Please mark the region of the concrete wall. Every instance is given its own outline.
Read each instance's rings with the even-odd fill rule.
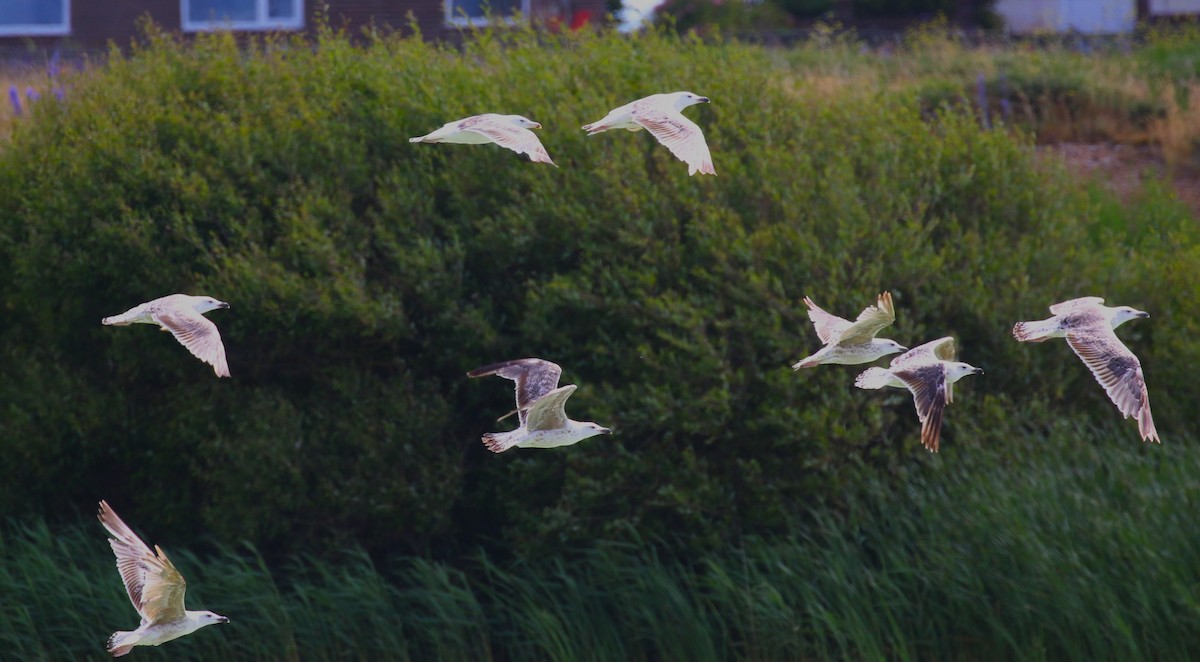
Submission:
[[[1009,30],[1017,34],[1076,31],[1088,34],[1118,33],[1131,31],[1136,25],[1137,13],[1136,0],[998,0],[995,6],[997,13],[1004,19]],[[1191,2],[1194,0],[1159,0],[1165,2]]]
[[[1200,14],[1200,0],[1149,0],[1148,7],[1150,16],[1169,15],[1192,14]]]

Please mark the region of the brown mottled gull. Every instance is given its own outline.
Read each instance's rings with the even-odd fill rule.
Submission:
[[[1043,320],[1016,323],[1013,330],[1014,337],[1020,342],[1041,342],[1050,338],[1065,338],[1071,348],[1091,371],[1123,416],[1137,420],[1142,441],[1160,442],[1152,417],[1144,374],[1139,359],[1116,336],[1114,329],[1130,319],[1149,318],[1149,313],[1127,306],[1111,307],[1103,305],[1104,299],[1099,297],[1083,297],[1056,304],[1050,307],[1053,317]]]
[[[467,376],[472,378],[490,375],[497,375],[515,381],[516,405],[521,427],[509,432],[484,434],[482,440],[488,450],[498,453],[513,447],[532,448],[551,448],[570,445],[597,435],[610,434],[611,430],[592,422],[580,422],[569,419],[565,412],[565,402],[576,389],[575,385],[557,386],[562,369],[557,364],[536,358],[527,358],[489,365],[468,372]]]
[[[141,617],[140,627],[133,631],[117,631],[108,639],[107,650],[115,657],[125,656],[135,646],[155,646],[186,635],[208,625],[230,622],[228,618],[210,611],[187,611],[184,607],[186,582],[160,547],[156,546],[153,551],[122,521],[105,501],[100,501],[98,518],[112,536],[109,541],[116,558],[118,569],[131,602]]]
[[[921,345],[894,359],[887,369],[876,367],[869,368],[857,377],[855,385],[864,389],[877,389],[885,387],[906,388],[913,394],[915,407],[922,426],[921,441],[930,452],[938,452],[945,407],[953,401],[953,384],[966,375],[981,374],[982,370],[966,363],[955,361],[956,355],[953,338],[945,337]]]
[[[907,348],[892,340],[875,338],[877,333],[895,321],[895,313],[893,301],[889,292],[884,292],[877,297],[877,304],[864,309],[853,323],[843,318],[830,314],[819,307],[808,297],[804,298],[810,318],[824,347],[815,353],[793,365],[793,369],[807,368],[822,364],[843,364],[847,365],[867,363],[887,355],[905,351]]]

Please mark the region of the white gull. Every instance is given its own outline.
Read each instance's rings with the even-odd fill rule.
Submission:
[[[1082,297],[1052,305],[1049,309],[1055,316],[1044,320],[1017,323],[1013,330],[1014,337],[1020,342],[1041,342],[1047,339],[1063,337],[1104,388],[1108,396],[1125,418],[1133,417],[1137,420],[1142,441],[1160,442],[1152,417],[1144,374],[1139,359],[1116,336],[1114,329],[1130,319],[1149,318],[1149,313],[1127,306],[1111,307],[1103,305],[1104,299],[1099,297]]]
[[[700,127],[680,113],[682,109],[698,103],[710,103],[709,99],[690,92],[675,92],[675,93],[651,95],[612,110],[603,119],[581,127],[591,135],[613,129],[625,129],[630,131],[647,130],[679,159],[688,164],[689,176],[696,173],[716,175],[711,155]]]
[[[135,646],[155,646],[189,634],[208,625],[230,622],[228,618],[209,611],[185,611],[184,604],[186,582],[159,546],[152,552],[115,513],[105,501],[100,501],[98,519],[112,536],[109,541],[116,558],[116,564],[131,602],[141,617],[140,627],[133,631],[117,631],[108,639],[107,650],[115,657],[125,656]]]
[[[807,296],[803,300],[807,307],[809,316],[824,347],[792,366],[795,369],[814,367],[821,364],[840,364],[847,365],[867,363],[887,355],[905,351],[907,348],[892,340],[875,338],[877,333],[895,321],[895,309],[890,291],[877,296],[877,304],[864,309],[853,323],[843,318],[830,314],[819,307]]]
[[[229,304],[207,296],[194,296],[182,294],[173,294],[138,305],[119,315],[103,318],[101,324],[122,326],[138,323],[159,325],[162,330],[171,332],[177,340],[195,356],[206,363],[212,365],[217,376],[230,377],[225,349],[216,325],[202,315],[207,311],[229,308]]]
[[[895,358],[887,369],[876,367],[869,368],[856,378],[855,386],[865,389],[877,389],[885,387],[906,388],[913,394],[915,407],[922,426],[921,441],[930,452],[938,452],[945,407],[953,401],[953,384],[964,376],[982,373],[982,370],[966,363],[955,361],[956,355],[953,338],[945,337],[921,345]]]
[[[449,122],[433,132],[423,136],[410,138],[410,142],[469,144],[481,144],[494,143],[521,154],[527,154],[532,161],[555,165],[537,136],[528,129],[541,128],[541,124],[520,115],[504,115],[488,113]]]
[[[532,448],[551,448],[570,445],[597,435],[610,434],[612,431],[593,422],[580,422],[569,419],[565,412],[565,402],[576,389],[575,385],[557,386],[562,369],[557,364],[536,358],[527,358],[488,365],[468,372],[467,376],[471,378],[496,375],[515,381],[516,406],[521,427],[509,432],[483,434],[482,441],[489,450],[498,453],[513,447]]]

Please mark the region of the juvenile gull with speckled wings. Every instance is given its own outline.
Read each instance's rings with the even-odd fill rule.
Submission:
[[[107,650],[115,657],[125,656],[135,646],[155,646],[186,635],[208,625],[230,622],[228,618],[209,611],[187,611],[184,607],[186,582],[160,547],[156,546],[153,551],[119,518],[106,501],[100,501],[98,519],[113,537],[108,540],[116,557],[116,564],[130,600],[141,617],[140,627],[133,631],[117,631],[108,639]]]
[[[1041,342],[1050,338],[1063,337],[1104,388],[1108,396],[1125,418],[1133,417],[1137,420],[1142,441],[1160,441],[1151,413],[1147,387],[1139,359],[1116,336],[1114,329],[1130,319],[1149,318],[1149,313],[1127,306],[1111,307],[1103,305],[1104,299],[1099,297],[1082,297],[1052,305],[1049,309],[1054,316],[1045,320],[1016,323],[1013,330],[1014,337],[1020,342]]]
[[[867,363],[887,355],[904,351],[908,349],[893,340],[876,338],[877,333],[895,321],[895,309],[890,291],[877,296],[877,304],[864,309],[853,323],[843,318],[831,314],[820,308],[807,296],[803,300],[807,307],[809,316],[824,347],[815,353],[793,365],[793,369],[807,368],[822,364],[843,364],[847,365]]]
[[[212,366],[218,377],[230,377],[225,349],[216,325],[202,315],[207,311],[229,308],[229,304],[207,296],[194,296],[182,294],[173,294],[138,305],[119,315],[103,318],[101,324],[122,326],[138,323],[159,325],[162,330],[170,332],[193,355]]]
[[[482,441],[489,450],[498,453],[513,447],[532,448],[549,448],[570,445],[597,435],[610,434],[611,430],[592,422],[580,422],[569,419],[565,412],[565,402],[576,389],[575,385],[558,386],[561,370],[557,364],[536,358],[527,358],[488,365],[468,372],[467,376],[471,378],[494,375],[515,381],[516,409],[521,427],[509,432],[483,434]]]
[[[876,367],[869,368],[856,378],[855,386],[865,389],[879,389],[884,387],[907,388],[913,395],[915,407],[922,426],[921,438],[924,446],[931,452],[938,452],[945,407],[953,401],[953,384],[966,375],[983,373],[981,369],[955,360],[956,354],[953,337],[945,337],[921,345],[895,358],[887,369]]]
[[[555,165],[537,136],[530,129],[541,128],[541,124],[520,115],[504,115],[489,113],[469,117],[447,123],[437,130],[424,136],[410,138],[410,142],[470,144],[481,144],[494,143],[518,153],[528,155],[531,161]]]

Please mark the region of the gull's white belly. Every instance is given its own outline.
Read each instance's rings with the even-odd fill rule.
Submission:
[[[145,645],[156,646],[181,637],[192,632],[187,621],[182,620],[173,622],[161,623],[149,626],[142,630],[142,635],[138,641],[138,645]]]
[[[564,428],[553,430],[541,430],[529,432],[525,439],[515,445],[521,448],[553,448],[575,444],[582,439],[577,432],[569,429]]]
[[[458,144],[485,144],[493,142],[491,138],[473,131],[459,131],[444,137],[440,138],[440,142]]]

